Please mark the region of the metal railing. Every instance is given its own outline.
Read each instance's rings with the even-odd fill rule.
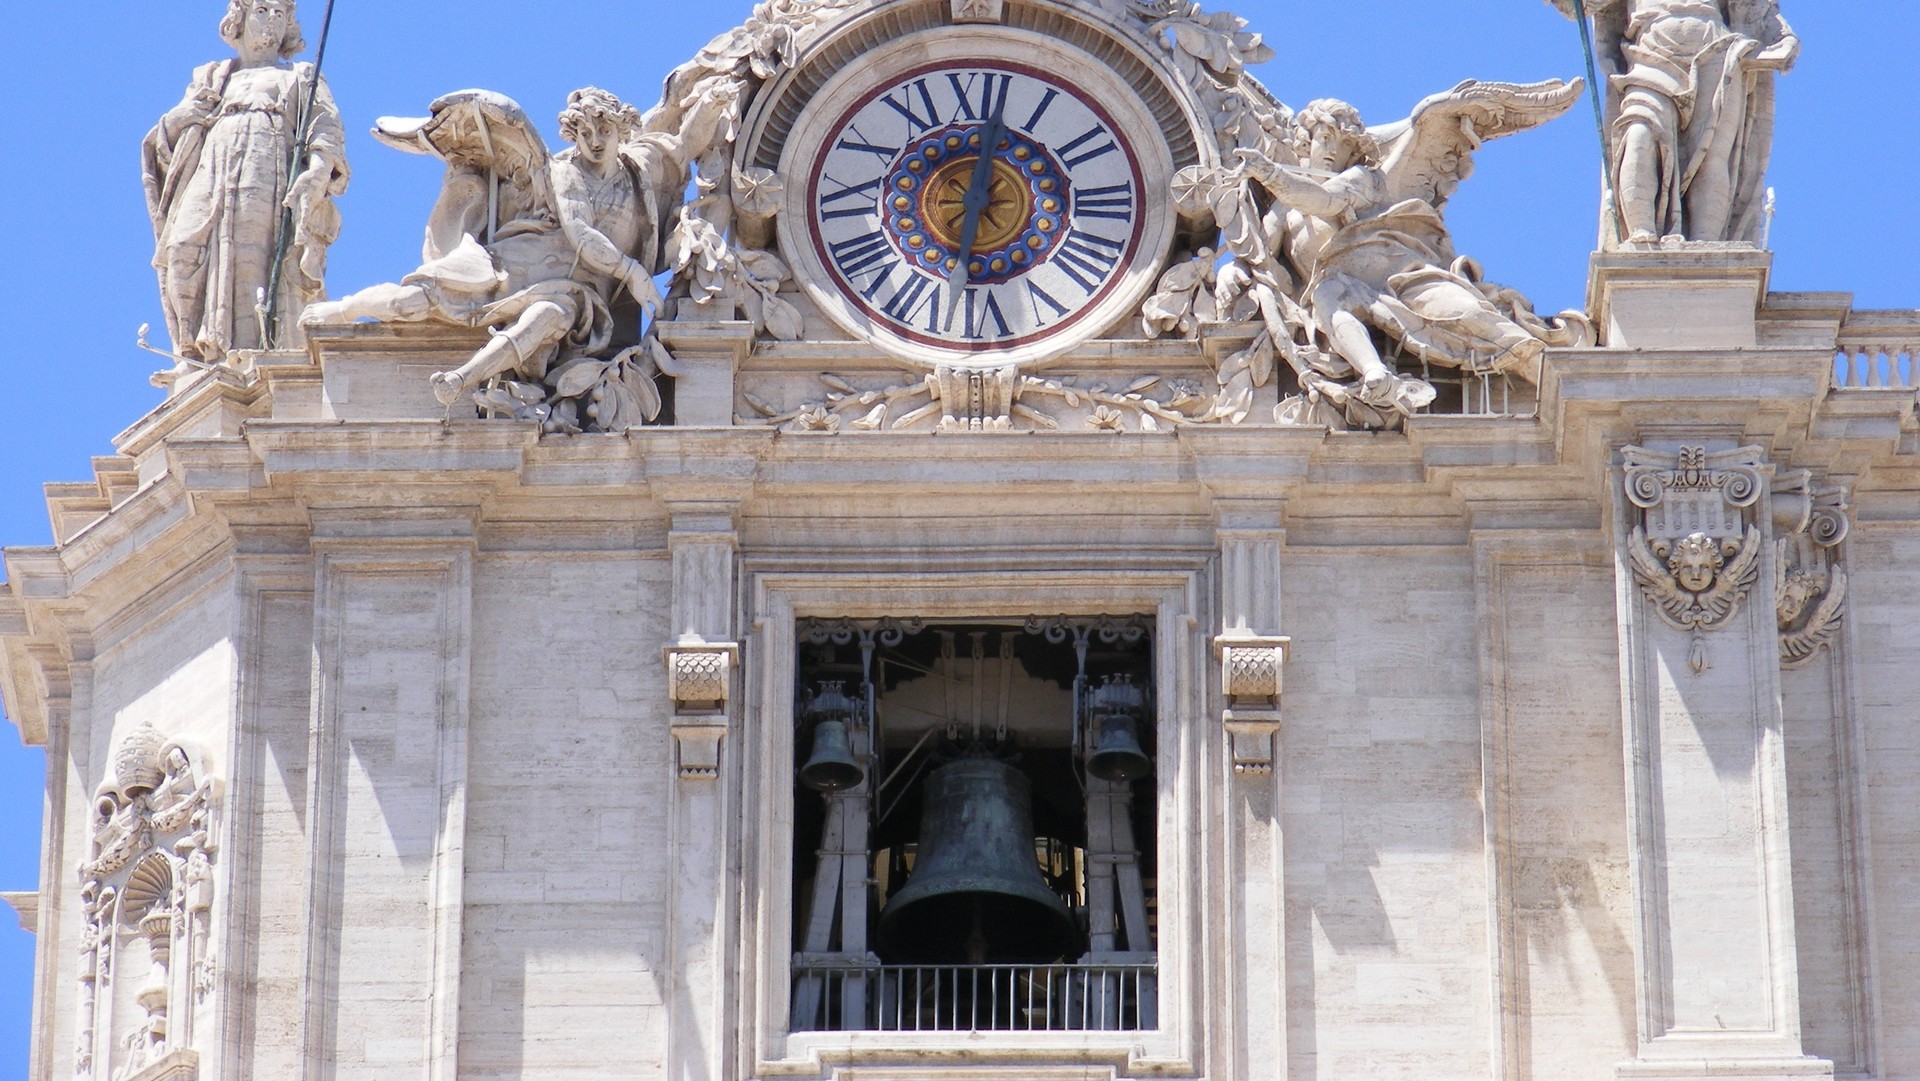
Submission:
[[[1533,417],[1538,411],[1537,390],[1533,386],[1506,373],[1475,374],[1457,370],[1438,369],[1422,364],[1421,377],[1440,392],[1438,400],[1424,411],[1427,415],[1481,417]]]
[[[1835,386],[1844,389],[1912,388],[1920,385],[1920,312],[1900,311],[1858,311],[1850,315],[1840,334],[1836,359]]]
[[[836,964],[795,964],[793,1031],[970,1032],[1012,1032],[1140,1031],[1158,1028],[1157,968],[1151,964],[1105,965],[978,965],[936,966],[860,965]]]

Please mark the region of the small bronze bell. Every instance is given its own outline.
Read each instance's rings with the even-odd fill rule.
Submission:
[[[815,720],[814,739],[811,756],[798,772],[800,783],[819,792],[833,792],[855,787],[865,780],[866,772],[852,752],[848,720],[859,712],[859,705],[844,693],[839,682],[826,682],[807,710],[807,717]]]
[[[1137,740],[1136,727],[1145,712],[1145,697],[1142,689],[1133,684],[1130,676],[1109,677],[1091,696],[1090,708],[1098,733],[1098,741],[1087,756],[1087,772],[1094,777],[1111,782],[1130,782],[1152,773],[1152,762]]]

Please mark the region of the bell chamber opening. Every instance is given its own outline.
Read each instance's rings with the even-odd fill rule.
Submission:
[[[794,691],[794,851],[792,1031],[1133,1031],[1157,1029],[1156,726],[1151,620],[1143,615],[942,623],[898,619],[802,621]]]

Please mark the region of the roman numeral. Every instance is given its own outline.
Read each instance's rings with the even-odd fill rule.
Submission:
[[[1040,311],[1042,303],[1051,309],[1055,318],[1064,317],[1068,312],[1068,308],[1033,282],[1028,280],[1027,288],[1036,326],[1045,326],[1046,318]]]
[[[876,269],[869,285],[862,292],[863,297],[869,302],[874,302],[881,290],[886,287],[895,272],[901,265],[899,259],[890,259],[882,264]]]
[[[1132,221],[1135,211],[1135,201],[1131,182],[1103,187],[1081,189],[1075,194],[1074,211],[1077,216]]]
[[[957,111],[951,119],[981,121],[989,120],[1005,102],[1010,91],[1012,76],[1007,74],[975,73],[967,76],[964,82],[959,74],[949,73],[947,77],[957,102]]]
[[[1076,169],[1087,162],[1117,150],[1117,145],[1104,128],[1097,126],[1058,148],[1058,152],[1069,170]],[[1075,154],[1082,147],[1102,137],[1108,137],[1105,143],[1083,153]]]
[[[941,310],[940,299],[942,290],[930,279],[918,274],[912,274],[906,284],[882,307],[886,314],[898,322],[911,323],[918,318],[922,310],[926,311],[929,333],[938,333]]]
[[[993,336],[1000,338],[1010,337],[1011,332],[1003,311],[996,296],[990,291],[985,292],[984,304],[976,304],[977,298],[983,291],[969,288],[965,293],[964,311],[965,315],[965,336],[970,339],[979,340],[987,336],[986,322],[990,319],[997,329]]]
[[[1058,89],[1049,88],[1027,122],[1024,131],[1033,132],[1059,95]]]
[[[839,190],[825,194],[820,199],[823,221],[863,216],[879,216],[878,199],[885,177],[878,177],[867,183],[856,185],[847,185],[831,177],[822,177],[826,183],[838,186]]]
[[[884,95],[880,100],[907,120],[909,139],[937,126],[940,121],[940,113],[934,101],[926,79],[920,79],[901,88],[898,100],[893,94]],[[925,110],[924,116],[917,110],[914,98],[916,91]]]
[[[902,148],[900,146],[886,147],[867,142],[866,138],[856,125],[850,128],[851,137],[843,138],[837,145],[837,149],[873,154],[889,167]]]
[[[1054,261],[1065,274],[1079,284],[1086,293],[1092,294],[1115,269],[1124,250],[1124,243],[1075,229],[1069,233]]]
[[[882,233],[877,230],[848,240],[830,244],[831,257],[842,273],[850,277],[855,276],[888,258],[891,253],[891,247]]]

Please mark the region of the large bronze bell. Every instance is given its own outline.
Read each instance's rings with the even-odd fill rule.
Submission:
[[[881,942],[891,961],[928,964],[1045,963],[1076,953],[1079,935],[1065,903],[1049,888],[1039,869],[1032,823],[1030,781],[1013,766],[993,758],[968,757],[936,769],[927,778],[917,858],[909,882],[891,897],[880,917]]]

